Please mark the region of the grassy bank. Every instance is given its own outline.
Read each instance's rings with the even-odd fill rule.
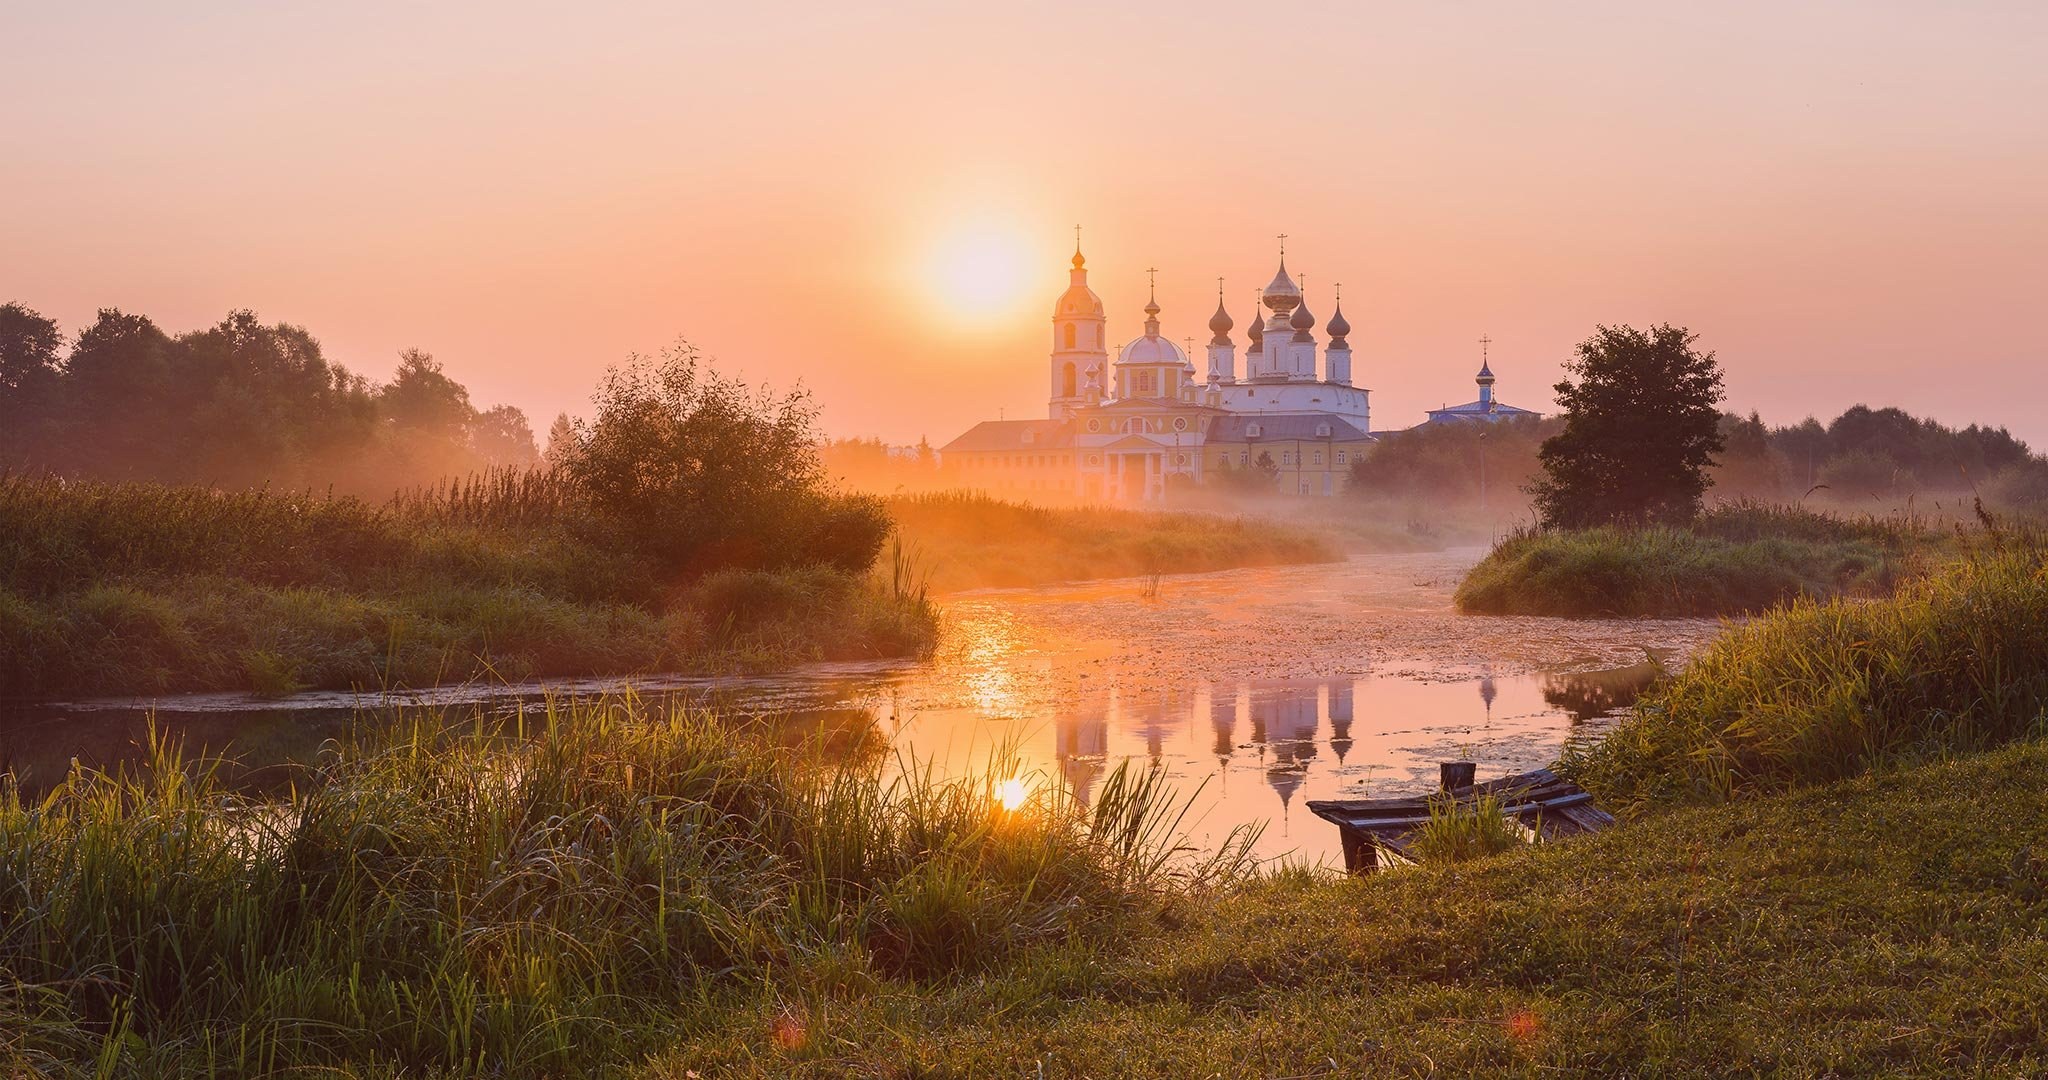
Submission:
[[[847,989],[792,985],[701,1021],[642,1076],[801,1076],[1294,1077],[1500,1075],[2036,1075],[2048,1066],[2040,969],[2047,960],[2048,867],[2035,824],[2048,809],[2048,748],[2030,747],[1736,806],[1674,812],[1587,840],[1349,882],[1286,875],[1200,903],[1174,924],[1129,937],[1115,954],[1049,949],[989,980]],[[787,1015],[810,1037],[796,1049],[781,1049],[768,1036]]]
[[[1638,699],[1633,717],[1599,742],[1568,755],[1565,768],[1617,809],[1682,801],[1714,801],[1831,780],[1879,768],[1983,749],[2048,731],[2048,545],[2040,537],[2005,535],[1882,601],[1804,601],[1729,630],[1677,675]]]
[[[1158,778],[1116,772],[1089,813],[1052,795],[1004,809],[1002,759],[980,780],[883,779],[872,758],[829,768],[768,729],[624,699],[562,709],[526,737],[451,729],[435,716],[336,749],[281,801],[249,802],[161,746],[154,765],[133,778],[82,771],[34,804],[0,784],[0,1071],[108,1075],[242,1075],[343,1065],[377,1074],[550,1075],[594,1073],[670,1044],[678,1017],[784,985],[854,989],[980,973],[1040,947],[1106,946],[1110,933],[1234,869],[1232,855],[1193,868],[1167,864],[1161,829],[1171,811]]]
[[[1235,885],[1162,867],[1157,789],[1119,781],[1088,819],[1041,801],[1009,814],[989,781],[890,788],[868,774],[807,771],[801,753],[697,717],[631,715],[618,705],[610,717],[584,712],[525,744],[421,732],[344,750],[280,809],[254,807],[200,784],[81,776],[40,809],[0,799],[0,1071],[66,1076],[240,1076],[304,1066],[355,1075],[924,1076],[1240,1076],[1650,1074],[2028,1075],[2042,1070],[2048,871],[2036,825],[2048,811],[2048,747],[2037,744],[1738,803],[1657,814],[1594,838],[1353,881],[1287,871]]]
[[[1946,543],[1910,518],[1848,519],[1786,507],[1739,504],[1709,510],[1687,527],[1524,530],[1501,542],[1463,579],[1455,597],[1460,609],[1470,613],[1568,616],[1696,616],[1753,613],[1803,597],[1884,596]]]
[[[702,552],[702,566],[662,559],[614,523],[582,513],[564,482],[541,474],[507,474],[372,505],[354,499],[262,491],[229,493],[191,487],[0,477],[0,695],[135,693],[183,690],[383,687],[453,681],[774,665],[812,659],[915,654],[932,644],[936,618],[923,594],[898,578],[894,586],[861,569],[873,550],[830,563],[729,565],[714,549]]]
[[[904,541],[929,570],[932,588],[943,591],[1169,573],[1193,573],[1242,567],[1336,561],[1343,555],[1319,532],[1263,519],[1200,513],[1166,513],[1103,507],[1050,508],[999,500],[971,492],[898,497],[887,504]]]

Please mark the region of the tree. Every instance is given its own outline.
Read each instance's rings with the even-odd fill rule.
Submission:
[[[523,411],[511,405],[499,405],[478,414],[471,427],[472,449],[485,465],[492,467],[528,467],[538,462],[539,456],[531,428]]]
[[[177,348],[171,339],[148,318],[109,308],[100,310],[94,323],[82,332],[64,365],[61,391],[64,432],[56,451],[64,456],[66,465],[96,476],[173,480],[184,463],[189,435],[174,405],[191,393],[176,377]]]
[[[429,354],[414,347],[403,351],[392,381],[377,392],[379,414],[397,428],[426,432],[457,442],[466,442],[470,426],[477,416],[466,389],[445,374],[440,364]]]
[[[547,443],[543,455],[543,460],[549,467],[559,469],[564,467],[575,452],[578,438],[575,426],[566,413],[558,413],[557,417],[550,426]]]
[[[12,397],[53,378],[56,374],[62,337],[55,322],[18,303],[0,304],[0,396]]]
[[[1723,396],[1721,373],[1712,353],[1694,349],[1697,336],[1682,328],[1661,324],[1646,332],[1627,327],[1599,327],[1566,364],[1567,378],[1554,387],[1564,415],[1564,430],[1544,442],[1539,453],[1545,472],[1529,489],[1546,527],[1583,527],[1607,523],[1638,524],[1685,521],[1696,514],[1709,481],[1706,470],[1722,447],[1718,404]]]
[[[0,453],[7,461],[32,449],[54,422],[51,412],[58,372],[57,357],[62,338],[56,323],[19,303],[0,304]]]
[[[687,575],[709,567],[763,567],[823,564],[855,573],[871,566],[892,525],[878,499],[832,494],[820,458],[813,403],[802,391],[780,397],[752,390],[704,365],[694,347],[680,342],[653,359],[637,357],[608,373],[594,399],[595,417],[575,423],[576,449],[563,466],[598,527],[622,531],[674,569]]]

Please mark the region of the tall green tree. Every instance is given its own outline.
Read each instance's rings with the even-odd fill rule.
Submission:
[[[1713,354],[1695,349],[1697,336],[1683,328],[1660,324],[1648,330],[1602,326],[1577,348],[1555,390],[1564,414],[1564,430],[1544,442],[1538,454],[1545,472],[1529,489],[1545,526],[1566,527],[1686,521],[1696,514],[1709,481],[1706,471],[1723,448],[1718,403],[1723,399],[1722,376]]]

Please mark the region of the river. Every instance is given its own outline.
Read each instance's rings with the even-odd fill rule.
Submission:
[[[891,742],[896,760],[919,759],[948,774],[979,768],[999,744],[1015,747],[1030,783],[1062,785],[1085,801],[1120,762],[1157,763],[1193,805],[1183,827],[1196,845],[1215,844],[1241,823],[1262,826],[1259,855],[1337,862],[1336,830],[1306,811],[1306,800],[1416,793],[1434,787],[1438,761],[1466,758],[1478,762],[1481,779],[1548,764],[1568,737],[1599,735],[1660,663],[1673,669],[1721,629],[1714,619],[1587,620],[1459,615],[1450,606],[1455,583],[1483,551],[1466,549],[1427,554],[1360,554],[1342,563],[964,593],[946,597],[942,647],[926,664],[823,664],[773,676],[636,679],[635,689],[698,695],[744,711],[811,716],[865,715]],[[316,692],[269,700],[238,694],[206,694],[17,705],[0,724],[0,767],[12,767],[31,791],[57,781],[73,759],[100,766],[135,758],[151,722],[195,747],[256,767],[308,759],[360,711],[398,703],[483,704],[500,713],[535,705],[543,696],[615,692],[619,680],[591,679],[521,685],[452,687],[397,697]]]

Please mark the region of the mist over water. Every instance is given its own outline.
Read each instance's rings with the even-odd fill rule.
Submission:
[[[1306,812],[1306,800],[1418,793],[1434,787],[1438,761],[1469,757],[1484,778],[1544,766],[1573,735],[1597,735],[1661,667],[1673,669],[1720,629],[1714,620],[1581,620],[1463,616],[1451,610],[1450,591],[1479,550],[1411,555],[1359,555],[1344,563],[1166,577],[1155,592],[1138,580],[956,594],[948,599],[945,644],[928,664],[821,665],[768,677],[631,679],[633,689],[784,718],[794,738],[823,736],[828,746],[873,748],[872,735],[884,740],[890,769],[914,763],[952,774],[984,768],[999,747],[1015,750],[1031,784],[1060,784],[1085,802],[1119,762],[1160,766],[1194,804],[1186,822],[1195,843],[1214,843],[1239,824],[1263,823],[1259,854],[1337,861],[1336,830]],[[541,711],[548,696],[615,693],[625,680],[587,679],[512,686],[465,686],[388,697],[315,692],[269,702],[234,693],[18,706],[0,725],[0,764],[15,767],[26,787],[40,790],[60,780],[72,759],[99,766],[138,759],[151,721],[195,751],[235,760],[233,776],[253,786],[285,783],[360,714],[417,704],[454,706],[449,715],[512,718]]]

